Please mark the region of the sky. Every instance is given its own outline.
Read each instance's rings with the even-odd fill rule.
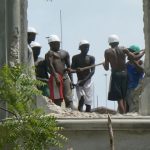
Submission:
[[[46,37],[52,34],[56,34],[61,38],[62,36],[62,49],[69,51],[70,57],[81,52],[78,50],[79,42],[82,40],[88,40],[90,44],[89,54],[94,56],[96,60],[96,64],[104,61],[104,51],[109,47],[108,42],[108,36],[112,34],[117,34],[120,39],[120,45],[123,46],[128,47],[133,44],[138,44],[142,50],[145,44],[144,42],[143,23],[143,15],[142,0],[52,0],[52,2],[49,0],[28,0],[28,26],[35,27],[38,33],[35,41],[39,42],[42,46],[40,57],[44,57],[45,53],[49,50],[49,46]],[[93,103],[93,107],[102,106],[107,106],[108,108],[117,109],[117,104],[113,102],[107,100],[107,94],[109,86],[110,71],[105,71],[102,66],[98,66],[93,77],[94,82]],[[61,31],[60,16],[60,12],[61,11],[62,25],[62,29]],[[76,82],[76,77],[74,74],[74,78]]]

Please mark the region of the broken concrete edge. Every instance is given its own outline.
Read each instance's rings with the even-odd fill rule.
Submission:
[[[108,130],[107,121],[108,123],[108,115],[106,114],[92,113],[88,113],[76,111],[69,109],[62,109],[61,107],[57,106],[48,99],[45,97],[39,97],[39,99],[37,99],[37,102],[38,106],[43,106],[44,110],[48,110],[46,112],[45,118],[47,116],[54,116],[59,126],[63,127],[65,131],[69,131],[69,130],[73,131],[80,130],[104,130],[102,131]],[[150,130],[150,116],[142,116],[137,113],[129,113],[124,115],[118,114],[114,115],[110,115],[112,122],[112,126],[114,130],[132,130],[130,131],[139,130]]]
[[[92,118],[94,119],[88,118],[56,118],[56,120],[59,126],[61,126],[66,130],[108,130],[107,124],[108,122],[107,116],[106,118]],[[150,130],[150,116],[146,117],[140,118],[113,118],[111,119],[113,128],[115,130],[136,130],[140,129],[145,130]],[[44,117],[54,116],[50,114],[49,115],[41,116]],[[7,119],[9,119],[8,117]]]
[[[93,118],[95,119],[83,118],[78,119],[76,118],[66,118],[68,119],[63,118],[64,119],[60,118],[57,119],[58,125],[63,127],[65,131],[67,131],[72,130],[70,131],[79,130],[99,130],[108,131],[108,127],[107,122],[108,124],[108,119],[106,118]],[[141,118],[112,118],[112,124],[113,130],[123,130],[132,131],[139,130],[141,131],[150,130],[150,117],[145,117]]]

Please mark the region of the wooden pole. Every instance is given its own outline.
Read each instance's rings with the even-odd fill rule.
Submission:
[[[108,128],[110,139],[110,150],[115,150],[114,145],[114,137],[113,132],[111,119],[109,113],[108,114]]]
[[[79,69],[82,71],[93,68],[94,67],[98,66],[103,64],[104,63],[99,63],[97,64],[96,64],[89,66],[81,68]]]
[[[97,66],[103,65],[103,61],[102,63],[95,64],[90,66],[82,67],[84,68],[71,69],[70,70],[66,69],[66,71],[70,71],[72,73],[80,72],[85,70],[90,69]]]

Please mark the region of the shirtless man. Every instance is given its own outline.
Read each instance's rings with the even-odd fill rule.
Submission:
[[[82,40],[79,44],[79,50],[81,50],[81,53],[77,55],[73,56],[72,61],[71,69],[76,70],[77,68],[77,77],[78,81],[76,89],[77,90],[77,94],[79,101],[78,109],[79,111],[83,111],[83,106],[85,103],[86,107],[86,112],[90,112],[91,111],[92,97],[92,89],[93,83],[91,79],[95,72],[95,67],[82,71],[80,71],[80,68],[92,65],[96,64],[95,63],[95,58],[93,56],[87,55],[88,51],[89,51],[89,47],[90,45],[88,41],[84,40]]]
[[[66,67],[69,68],[70,68],[70,57],[68,52],[60,49],[60,40],[57,35],[51,35],[48,40],[49,46],[50,44],[50,49],[46,55],[45,54],[45,59],[51,75],[49,81],[50,93],[50,97],[56,105],[59,105],[60,107],[63,100],[64,98],[66,107],[72,107],[72,92],[71,87],[72,75],[73,74],[69,73],[69,77],[66,71],[65,73]],[[70,80],[69,78],[70,76]]]
[[[109,63],[111,67],[111,72],[110,89],[108,95],[108,100],[118,101],[118,107],[119,113],[124,114],[126,111],[126,103],[124,99],[125,99],[127,88],[127,77],[126,60],[126,56],[127,56],[132,59],[137,59],[141,58],[144,54],[144,50],[141,54],[135,55],[132,53],[127,49],[123,47],[119,47],[119,37],[116,35],[110,35],[108,39],[108,42],[111,47],[111,48],[105,50],[105,61],[103,65],[105,70],[109,70]]]

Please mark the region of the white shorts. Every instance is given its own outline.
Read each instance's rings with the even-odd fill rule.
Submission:
[[[85,102],[84,100],[84,104],[91,105],[92,105],[93,91],[93,82],[90,78],[89,80],[87,80],[83,86],[81,86],[77,85],[76,88],[76,89],[78,100],[80,100],[83,95]]]

